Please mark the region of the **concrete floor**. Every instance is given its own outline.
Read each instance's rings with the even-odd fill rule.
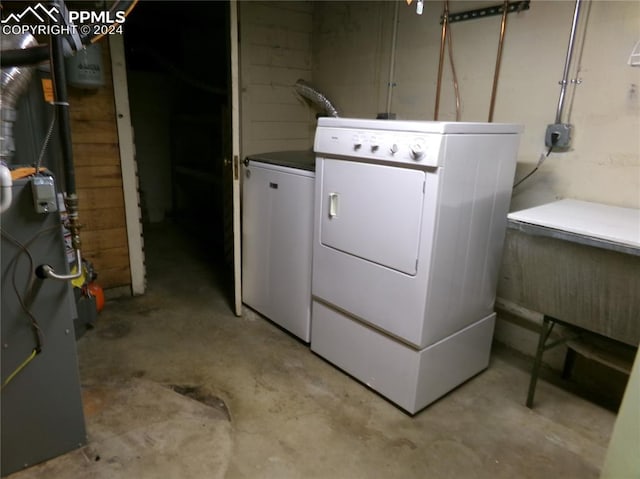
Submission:
[[[89,446],[12,475],[10,479],[101,478],[350,478],[598,478],[616,414],[541,380],[537,388],[535,409],[524,407],[530,363],[503,347],[495,347],[489,368],[412,418],[309,351],[308,347],[250,311],[241,319],[234,316],[219,281],[195,245],[172,229],[156,227],[146,232],[148,291],[144,296],[109,301],[96,326],[77,342],[89,441]]]

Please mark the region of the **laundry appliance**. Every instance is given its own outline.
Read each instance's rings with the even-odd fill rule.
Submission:
[[[308,343],[310,336],[311,306],[311,276],[315,156],[311,150],[303,151],[283,151],[251,155],[245,161],[243,184],[242,223],[243,302],[294,335]]]
[[[405,410],[414,414],[488,366],[495,319],[493,308],[521,126],[508,124],[371,120],[342,118],[320,118],[315,136],[316,172],[313,259],[311,349]]]

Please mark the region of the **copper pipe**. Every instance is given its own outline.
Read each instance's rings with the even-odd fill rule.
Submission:
[[[396,50],[398,27],[399,1],[396,1],[394,10],[392,39],[389,66],[389,77],[387,91],[387,104],[386,111],[389,115],[391,112],[392,97],[394,85],[395,59],[396,55]]]
[[[507,17],[509,5],[509,1],[505,0],[503,7],[501,26],[498,49],[495,70],[490,104],[490,108],[488,122],[492,122],[494,114],[495,104],[501,61],[504,39],[506,29]]]
[[[454,89],[455,98],[456,104],[456,121],[460,121],[461,117],[461,105],[459,85],[453,57],[452,32],[449,26],[447,34],[449,59],[451,67]]]
[[[434,115],[434,121],[438,120],[440,96],[441,92],[443,68],[444,59],[445,51],[445,43],[447,34],[449,10],[448,9],[448,0],[444,0],[444,7],[442,29],[441,37],[440,52],[437,83],[435,104]]]

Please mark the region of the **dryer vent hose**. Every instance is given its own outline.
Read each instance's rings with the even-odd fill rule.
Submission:
[[[322,94],[304,80],[300,79],[295,83],[295,88],[298,93],[312,102],[326,112],[328,116],[335,117],[340,117],[336,109],[330,101]]]

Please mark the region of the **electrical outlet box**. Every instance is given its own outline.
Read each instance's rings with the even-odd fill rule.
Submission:
[[[545,145],[550,148],[565,150],[569,148],[571,144],[572,125],[564,123],[548,124],[545,136]]]
[[[36,213],[48,213],[57,211],[57,201],[54,178],[49,176],[36,176],[32,178],[31,183],[35,209]]]

